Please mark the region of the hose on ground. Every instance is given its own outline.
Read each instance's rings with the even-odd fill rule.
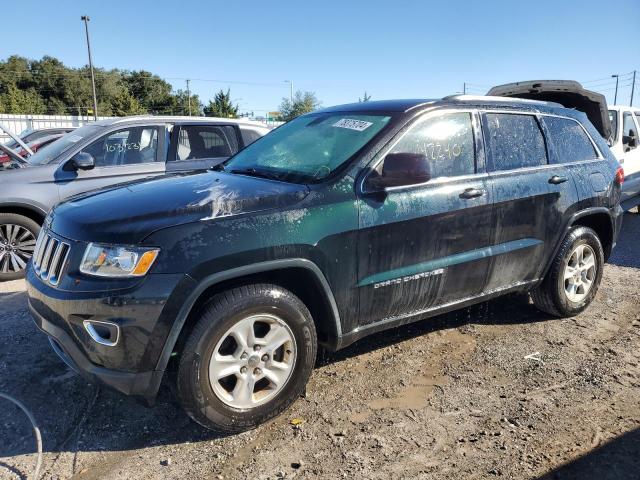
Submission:
[[[38,480],[42,463],[42,439],[40,430],[38,426],[32,413],[27,409],[25,405],[18,400],[9,395],[0,392],[0,397],[5,399],[19,407],[25,414],[27,416],[33,427],[34,433],[36,439],[37,449],[37,461],[35,469],[33,475],[33,480]]]

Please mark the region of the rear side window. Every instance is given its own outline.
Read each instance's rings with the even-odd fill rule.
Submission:
[[[246,146],[252,143],[264,135],[260,132],[251,128],[240,127],[241,133],[245,146]]]
[[[199,125],[195,126],[184,126],[180,128],[176,156],[176,160],[190,160],[208,158],[228,157],[234,154],[238,151],[238,143],[235,128],[231,126],[218,126]]]
[[[594,159],[598,156],[591,141],[580,124],[574,120],[549,116],[544,116],[544,122],[548,129],[555,152],[554,162],[561,163],[567,163]]]
[[[500,171],[539,166],[547,164],[547,154],[545,141],[536,117],[532,115],[491,113],[486,114],[487,142],[491,153],[489,165],[491,171]]]
[[[436,116],[431,116],[413,126],[392,149],[389,153],[413,153],[425,155],[429,165],[432,178],[461,176],[475,173],[475,155],[471,113],[448,113]]]

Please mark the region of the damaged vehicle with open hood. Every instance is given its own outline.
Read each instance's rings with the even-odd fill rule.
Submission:
[[[621,226],[620,189],[623,172],[604,139],[584,113],[551,102],[509,98],[453,96],[438,100],[374,101],[328,108],[298,117],[263,137],[209,171],[161,177],[81,195],[55,207],[46,218],[27,272],[27,293],[32,316],[62,360],[85,377],[152,403],[164,378],[168,380],[185,411],[201,425],[226,434],[251,429],[284,411],[303,391],[314,366],[318,344],[335,351],[365,336],[513,292],[529,292],[535,305],[547,315],[566,318],[584,311],[594,298]]]

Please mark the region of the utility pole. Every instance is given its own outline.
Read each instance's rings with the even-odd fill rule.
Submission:
[[[97,120],[98,114],[97,101],[95,81],[94,71],[91,52],[89,34],[88,27],[88,23],[90,20],[89,16],[83,15],[85,16],[81,16],[81,20],[84,21],[85,27],[86,37],[88,52],[89,63],[91,76],[93,97],[94,111],[94,120],[98,121]]]
[[[633,73],[632,87],[631,91],[630,106],[633,106],[633,102],[634,94],[636,79],[636,70],[634,70]]]
[[[616,79],[615,93],[614,96],[614,106],[617,102],[617,95],[618,91],[619,75],[617,74],[613,75],[611,77]]]
[[[191,110],[190,93],[190,89],[189,84],[190,86],[190,81],[188,78],[186,81],[187,91],[188,109],[188,115],[190,116],[192,115]]]
[[[284,82],[289,84],[290,86],[290,101],[292,105],[293,103],[293,85],[292,81],[288,80],[285,80]]]
[[[463,85],[463,95],[466,95],[466,82],[464,82]]]

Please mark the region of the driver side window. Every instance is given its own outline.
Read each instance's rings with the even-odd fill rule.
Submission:
[[[637,148],[638,144],[638,130],[634,121],[633,114],[626,111],[623,115],[623,139],[627,145],[629,149]]]
[[[429,165],[430,178],[462,176],[475,173],[475,149],[471,113],[467,112],[456,112],[431,116],[413,125],[410,129],[391,150],[391,154],[403,153],[420,154],[425,156]]]
[[[83,152],[88,153],[93,156],[96,167],[107,167],[155,162],[157,157],[158,139],[158,129],[155,127],[133,127],[126,129],[117,131],[104,136],[87,147],[83,148]]]

